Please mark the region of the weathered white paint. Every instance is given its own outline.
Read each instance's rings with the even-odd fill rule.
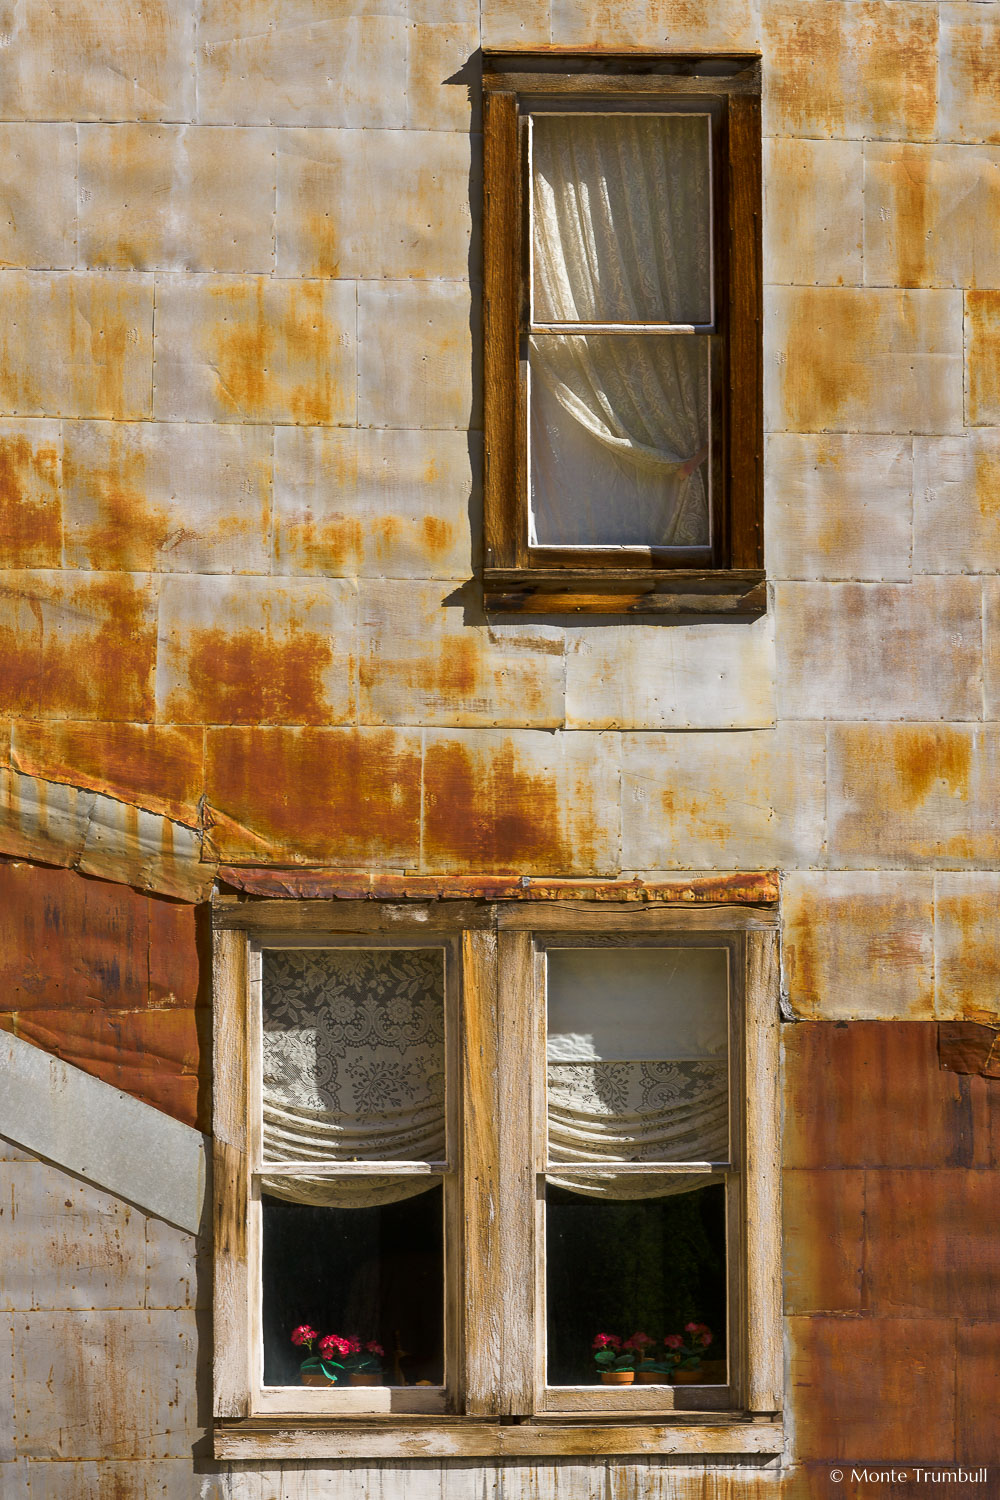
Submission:
[[[202,1226],[206,1186],[206,1141],[198,1131],[10,1034],[0,1036],[0,1133],[19,1145],[191,1233]]]

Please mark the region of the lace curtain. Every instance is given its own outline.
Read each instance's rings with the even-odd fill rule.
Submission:
[[[528,345],[532,390],[530,436],[533,540],[539,545],[704,545],[710,540],[706,470],[709,436],[708,338],[695,336],[621,336],[536,334]],[[569,115],[535,115],[532,126],[533,321],[706,323],[711,320],[711,194],[708,117],[696,115]]]
[[[443,956],[439,949],[266,950],[263,959],[263,1041],[262,1046],[264,1191],[291,1201],[339,1207],[384,1205],[428,1190],[441,1179],[430,1176],[285,1177],[266,1173],[267,1164],[316,1161],[443,1160],[445,1153],[444,989]]]
[[[578,1193],[617,1200],[668,1196],[723,1180],[723,1174],[619,1174],[613,1169],[617,1163],[727,1161],[729,1152],[727,1025],[728,994],[726,954],[719,949],[550,950],[547,956],[547,1003],[548,1181]],[[559,1165],[594,1164],[595,1172],[566,1174],[559,1171]]]

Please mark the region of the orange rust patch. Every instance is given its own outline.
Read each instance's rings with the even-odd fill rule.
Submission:
[[[42,669],[39,684],[39,707],[42,714],[142,721],[153,718],[153,679],[156,639],[151,590],[128,574],[74,580],[60,601],[59,617],[45,624],[42,649]]]
[[[865,298],[848,293],[830,293],[827,288],[798,290],[796,311],[787,328],[784,355],[784,408],[791,416],[796,430],[818,431],[835,426],[839,415],[846,409],[855,409],[870,399],[872,376],[870,365],[866,362],[872,353],[872,309]]]
[[[266,845],[270,857],[347,865],[416,864],[419,846],[420,784],[420,734],[386,729],[209,729],[207,740],[208,843],[224,858],[236,862],[248,855],[259,864],[258,850]]]
[[[904,287],[918,287],[932,284],[928,259],[928,226],[930,213],[929,192],[934,163],[919,149],[903,145],[898,150],[888,179],[896,228],[897,284]]]
[[[96,569],[146,571],[156,567],[158,553],[174,528],[167,510],[149,504],[144,491],[145,456],[141,449],[113,430],[109,440],[106,468],[99,472],[83,469],[74,458],[73,445],[68,443],[64,464],[67,488],[90,502],[97,514],[96,522],[79,532],[79,543],[91,565]]]
[[[331,576],[352,575],[361,561],[364,543],[364,529],[359,517],[336,513],[319,522],[311,512],[303,511],[278,521],[275,530],[275,557],[279,566],[292,567],[300,571]]]
[[[54,717],[144,721],[153,717],[153,678],[156,636],[153,590],[141,579],[123,574],[23,574],[9,574],[0,591],[0,599],[10,623],[0,626],[0,679],[4,703],[12,712]]]
[[[586,828],[591,789],[583,782],[571,791],[558,786],[554,775],[525,769],[513,744],[507,738],[489,758],[453,741],[428,744],[425,769],[425,857],[432,863],[447,859],[460,868],[515,873],[524,868],[569,869],[590,863],[593,849],[584,835],[575,841],[568,835],[565,798],[573,795],[581,829]]]
[[[329,212],[307,214],[306,224],[311,246],[312,259],[310,274],[315,277],[337,277],[339,273],[340,247],[335,218],[332,218]]]
[[[937,787],[962,800],[968,800],[972,750],[971,736],[945,726],[930,728],[905,726],[898,729],[892,745],[892,755],[900,801],[909,808],[920,805]]]
[[[327,637],[298,627],[285,637],[277,637],[269,628],[232,634],[221,627],[190,630],[183,643],[188,688],[170,693],[165,717],[179,722],[290,723],[328,723],[332,713],[322,678],[333,662],[333,650]]]
[[[33,443],[26,434],[0,435],[0,566],[7,568],[59,568],[62,558],[62,520],[59,475],[59,454],[56,445],[50,442]]]
[[[968,384],[968,419],[971,425],[992,425],[1000,423],[1000,290],[969,290],[965,295]]]
[[[98,791],[192,826],[197,823],[197,806],[203,787],[203,730],[195,727],[62,721],[15,723],[13,763],[23,773]]]
[[[431,516],[424,516],[420,523],[424,550],[432,556],[442,555],[449,551],[453,543],[455,528],[449,523],[439,518]]]
[[[230,311],[211,331],[219,380],[219,398],[224,407],[235,414],[262,415],[266,413],[270,388],[270,367],[275,355],[275,334],[264,300],[265,283],[259,278],[251,285],[245,283],[210,288],[212,296],[226,301]],[[253,306],[248,306],[252,296]]]

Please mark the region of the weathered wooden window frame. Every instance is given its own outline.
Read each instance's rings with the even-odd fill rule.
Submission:
[[[619,1453],[764,1454],[782,1450],[782,1393],[779,1195],[777,916],[770,910],[547,901],[263,901],[219,903],[214,910],[214,1448],[218,1458],[375,1458]],[[447,1254],[446,1325],[450,1393],[384,1388],[379,1392],[267,1391],[260,1384],[259,1286],[256,1279],[255,1124],[254,963],[261,944],[356,941],[398,945],[439,941],[461,959],[461,993],[447,1002],[460,1021],[449,1028],[461,1105],[452,1181],[445,1194]],[[594,1389],[543,1386],[541,1226],[544,1176],[544,995],[538,980],[539,952],[571,935],[583,942],[719,944],[731,950],[734,1110],[733,1176],[729,1184],[730,1246],[732,1387],[681,1387],[684,1408],[673,1409],[674,1388]]]
[[[746,58],[561,53],[552,48],[544,54],[485,53],[484,58],[484,541],[484,599],[487,610],[527,613],[723,613],[755,617],[766,608],[763,538],[763,416],[760,63]],[[632,100],[706,104],[713,112],[714,242],[718,339],[712,357],[713,471],[712,545],[701,549],[589,548],[581,561],[581,549],[532,546],[529,541],[527,438],[527,335],[529,330],[527,124],[532,105],[556,97],[618,106]]]

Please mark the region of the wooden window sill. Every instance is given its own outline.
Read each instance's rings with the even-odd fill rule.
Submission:
[[[533,614],[720,615],[755,618],[766,612],[767,600],[764,569],[681,569],[539,568],[484,568],[484,605],[487,612]]]
[[[608,1422],[556,1420],[500,1422],[455,1418],[432,1423],[423,1417],[337,1424],[330,1421],[252,1419],[230,1422],[216,1421],[214,1432],[214,1455],[217,1460],[438,1458],[457,1457],[535,1457],[573,1455],[662,1454],[728,1457],[748,1454],[775,1455],[782,1453],[784,1437],[781,1421],[714,1415],[695,1424],[689,1421],[651,1425],[621,1421]]]

